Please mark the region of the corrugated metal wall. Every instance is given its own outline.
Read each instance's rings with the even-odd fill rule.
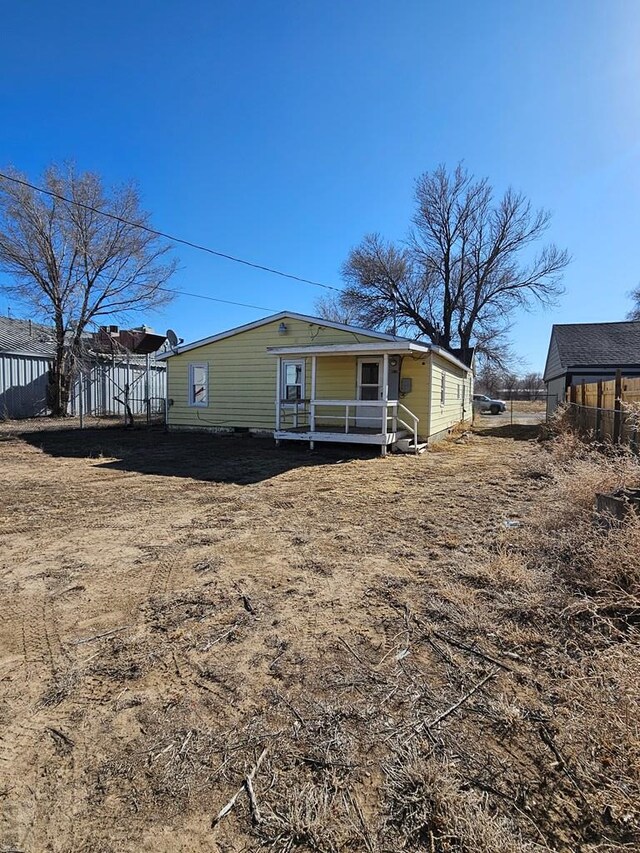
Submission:
[[[97,416],[124,414],[124,402],[125,386],[129,384],[129,404],[134,415],[146,414],[146,369],[144,364],[124,364],[119,362],[114,365],[109,363],[96,364],[83,373],[83,383],[84,413]],[[164,406],[166,383],[166,369],[164,365],[151,363],[149,373],[149,386],[150,410],[153,415],[164,411]],[[70,402],[70,411],[73,416],[79,414],[80,396],[80,381],[76,380]]]
[[[47,375],[51,362],[43,357],[20,355],[0,354],[0,418],[25,418],[47,414],[46,401]]]
[[[129,385],[130,405],[134,415],[146,414],[146,364],[136,362],[135,364],[99,362],[84,370],[82,383],[85,415],[124,415],[124,405],[116,398],[124,399],[125,385]],[[46,402],[47,374],[51,364],[50,360],[42,357],[26,355],[10,355],[3,352],[0,356],[0,418],[22,418],[35,417],[47,414]],[[148,394],[150,399],[150,410],[152,414],[163,413],[166,388],[166,368],[164,363],[152,361],[150,365]],[[76,380],[72,392],[69,409],[72,415],[79,414],[80,390],[80,381]]]

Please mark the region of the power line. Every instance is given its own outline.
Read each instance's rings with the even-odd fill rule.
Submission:
[[[259,306],[252,304],[218,298],[207,295],[185,291],[177,288],[173,288],[156,285],[155,289],[165,292],[173,293],[179,296],[186,296],[234,306],[271,312],[275,313],[279,310],[271,307]],[[110,281],[115,281],[127,283],[127,280],[119,277],[112,277]],[[0,291],[4,288],[0,282],[0,284]]]
[[[188,292],[172,288],[161,287],[159,285],[156,289],[163,291],[174,293],[180,295],[187,296],[230,305],[260,310],[269,311],[275,313],[277,309],[271,308],[217,298],[201,294]]]
[[[0,172],[0,177],[11,182],[27,187],[35,191],[109,218],[131,227],[138,228],[154,235],[213,255],[234,262],[275,275],[292,280],[329,290],[340,292],[340,288],[291,274],[215,250],[209,247],[186,240],[149,227],[140,223],[130,221],[116,215],[68,198],[56,192],[39,187],[24,180]]]

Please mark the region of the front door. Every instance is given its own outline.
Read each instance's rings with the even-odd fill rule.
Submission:
[[[357,369],[357,400],[368,401],[383,400],[383,359],[379,357],[371,358],[359,358]],[[386,428],[382,428],[382,407],[372,406],[358,406],[356,410],[356,427],[372,429],[376,432],[386,432]]]

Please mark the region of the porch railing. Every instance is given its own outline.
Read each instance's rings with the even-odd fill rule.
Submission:
[[[396,433],[399,425],[413,435],[414,442],[417,446],[419,418],[403,404],[396,400],[383,401],[310,399],[290,400],[280,400],[277,421],[277,429],[282,430],[304,428],[314,433],[320,421],[336,423],[336,430],[347,434],[358,431],[358,427],[363,425],[369,429],[378,429],[381,434]],[[324,408],[337,409],[341,410],[339,414],[319,411]],[[370,410],[371,414],[363,414],[363,409]]]

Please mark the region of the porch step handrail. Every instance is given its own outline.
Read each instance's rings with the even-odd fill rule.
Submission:
[[[419,418],[409,409],[403,403],[397,402],[397,408],[403,410],[413,421],[413,428],[409,427],[406,423],[398,418],[410,431],[413,431],[414,445],[414,452],[418,454],[418,430]]]

